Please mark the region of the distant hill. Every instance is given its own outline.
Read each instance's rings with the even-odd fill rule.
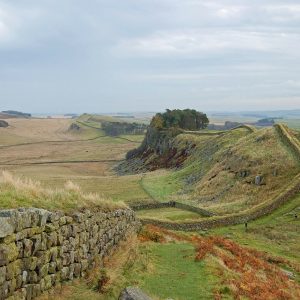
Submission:
[[[26,118],[30,118],[31,116],[31,114],[29,113],[25,113],[17,111],[11,110],[5,110],[7,111],[3,111],[0,113],[0,117],[4,118],[7,117],[15,117]]]

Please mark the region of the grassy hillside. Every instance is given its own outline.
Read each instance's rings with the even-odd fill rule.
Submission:
[[[191,149],[180,168],[172,168],[168,171],[157,171],[146,174],[142,181],[143,188],[157,201],[176,200],[207,208],[219,215],[223,215],[245,210],[277,195],[290,181],[294,176],[300,172],[300,165],[288,147],[282,141],[273,127],[258,130],[251,132],[243,128],[229,131],[224,134],[217,136],[182,134],[178,135],[171,143],[177,154],[171,158],[166,155],[168,162],[175,166],[183,152]],[[145,159],[146,163],[155,163],[159,154],[151,154]],[[255,176],[260,176],[261,180],[260,184],[255,184]]]

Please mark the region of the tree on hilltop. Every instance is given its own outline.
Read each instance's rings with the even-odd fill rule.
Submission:
[[[189,109],[179,110],[180,109],[171,110],[167,109],[165,113],[159,113],[154,116],[151,121],[150,126],[158,129],[167,128],[179,128],[189,130],[197,130],[206,128],[209,123],[209,121],[206,114],[197,111],[193,109]]]

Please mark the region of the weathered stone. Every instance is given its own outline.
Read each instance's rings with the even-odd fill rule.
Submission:
[[[10,235],[9,235],[1,239],[2,243],[9,244],[16,241],[16,235],[14,234]]]
[[[0,267],[0,284],[1,286],[4,282],[6,278],[6,266],[2,266],[4,267]]]
[[[50,262],[51,257],[51,253],[50,250],[46,250],[48,251],[39,251],[36,253],[37,259],[38,257],[37,266],[41,267],[41,266],[46,264]]]
[[[255,184],[257,185],[261,185],[262,181],[262,176],[258,175],[255,177]]]
[[[36,269],[38,261],[38,258],[33,256],[32,257],[24,258],[23,261],[23,265],[24,269],[33,271],[34,270]]]
[[[52,247],[50,250],[50,261],[52,262],[56,262],[58,255],[58,248],[56,247]]]
[[[23,271],[22,274],[22,279],[24,285],[27,281],[28,276],[28,272],[27,271]]]
[[[0,214],[0,238],[3,238],[9,236],[7,235],[12,235],[14,232],[16,227],[13,220],[9,217],[2,217]]]
[[[59,221],[60,226],[67,224],[66,223],[66,217],[64,216],[60,218]]]
[[[33,243],[30,239],[24,239],[23,243],[24,247],[24,251],[23,253],[24,257],[30,257],[32,255]]]
[[[63,267],[63,264],[62,259],[58,258],[56,261],[56,267],[59,272]]]
[[[36,283],[40,282],[39,281],[39,278],[37,273],[35,271],[32,271],[28,272],[27,282],[31,284]]]
[[[57,233],[54,231],[50,233],[47,237],[47,249],[52,248],[50,247],[56,246],[57,242]]]
[[[119,297],[119,300],[152,300],[152,298],[151,298],[143,292],[143,291],[136,287],[128,287],[122,291]]]
[[[81,267],[82,271],[86,271],[88,269],[89,265],[88,260],[84,259],[86,260],[82,260],[81,263]]]
[[[45,232],[49,233],[55,231],[56,229],[56,227],[52,224],[46,224],[45,227]]]
[[[23,258],[24,250],[23,243],[19,241],[17,243],[16,241],[16,246],[18,250],[18,258]]]
[[[6,274],[6,279],[9,280],[13,279],[16,276],[22,273],[22,269],[23,263],[21,259],[19,259],[15,261],[10,263],[7,265]]]
[[[56,273],[56,262],[50,262],[49,267],[49,274],[52,274]]]
[[[69,273],[69,267],[63,267],[61,271],[61,278],[63,281],[68,279]]]
[[[16,276],[16,289],[20,289],[21,288],[23,283],[22,276],[23,275],[20,275]]]
[[[40,234],[32,236],[31,240],[33,241],[33,255],[34,255],[38,252],[36,251],[42,250],[42,239]]]
[[[52,282],[51,277],[52,276],[49,275],[45,276],[44,281],[45,279],[45,285],[44,289],[47,290],[51,288],[52,286]]]
[[[12,244],[0,244],[0,266],[3,266],[8,264],[8,263],[13,261],[16,260],[19,254],[18,248],[16,247],[15,243],[10,243]]]
[[[66,266],[70,265],[71,261],[71,258],[70,253],[64,253],[62,257],[63,265]]]
[[[69,280],[73,280],[74,276],[75,265],[74,264],[70,264],[69,269],[69,274],[68,278]]]
[[[9,288],[10,282],[6,281],[0,286],[0,299],[4,299],[8,297],[7,296],[9,295]]]
[[[37,268],[39,277],[42,278],[43,278],[48,274],[49,270],[49,263],[46,264],[41,266]]]
[[[80,277],[81,273],[81,264],[79,263],[75,263],[74,266],[74,276],[76,277]]]
[[[50,214],[51,213],[47,211],[42,209],[40,209],[38,210],[39,220],[38,225],[41,226],[46,225],[48,217]]]

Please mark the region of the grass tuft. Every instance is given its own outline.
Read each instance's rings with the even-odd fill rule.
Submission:
[[[105,210],[112,210],[127,207],[123,202],[114,202],[95,193],[84,193],[79,186],[69,181],[67,181],[64,188],[54,188],[52,189],[43,187],[40,182],[25,178],[19,178],[6,171],[3,171],[0,177],[0,208],[34,207],[42,208],[51,210],[56,209],[65,211],[77,209],[81,209],[86,207],[93,208],[97,208]]]

